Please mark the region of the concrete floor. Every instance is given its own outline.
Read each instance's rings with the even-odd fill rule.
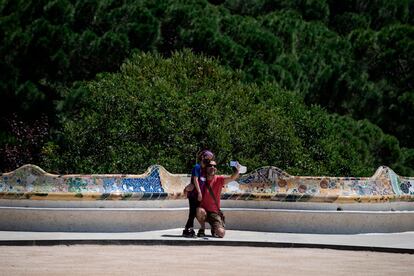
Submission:
[[[180,275],[351,275],[414,275],[414,232],[339,235],[280,233],[228,230],[224,239],[214,238],[208,235],[204,238],[182,238],[181,233],[182,229],[128,233],[85,233],[63,232],[20,232],[0,231],[0,275]]]
[[[343,234],[310,234],[263,232],[249,231],[227,230],[224,240],[211,237],[209,230],[207,229],[205,238],[182,238],[180,228],[166,230],[139,232],[110,233],[70,232],[32,232],[10,231],[0,231],[0,245],[35,245],[102,244],[133,244],[137,245],[141,244],[166,245],[216,245],[270,247],[300,247],[323,248],[354,250],[366,250],[387,252],[414,253],[414,232],[388,233]]]
[[[199,246],[133,245],[73,245],[69,246],[60,245],[56,246],[2,246],[0,252],[0,275],[168,275],[392,275],[414,275],[414,255],[410,254],[371,252],[367,251],[349,251],[311,248],[281,248],[230,246]]]

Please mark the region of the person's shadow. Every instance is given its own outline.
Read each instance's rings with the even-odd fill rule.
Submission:
[[[196,237],[198,236],[192,237],[185,237],[179,234],[175,235],[169,234],[165,234],[161,235],[161,237],[172,238],[176,238],[191,239],[195,240],[199,239],[208,240],[209,238],[213,238],[213,236],[207,236],[207,235],[204,237]]]

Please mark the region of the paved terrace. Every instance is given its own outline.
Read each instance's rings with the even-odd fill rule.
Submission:
[[[365,251],[351,251],[311,248],[285,248],[261,247],[203,246],[127,245],[129,246],[84,244],[68,246],[64,245],[52,246],[2,246],[0,253],[0,275],[7,275],[93,275],[307,275],[412,275],[414,271],[413,265],[414,255]]]
[[[165,230],[131,233],[75,233],[43,232],[0,232],[0,274],[27,275],[65,275],[69,274],[84,275],[159,275],[163,274],[174,275],[256,275],[273,275],[277,274],[290,275],[384,275],[412,275],[414,271],[414,232],[379,234],[333,235],[272,233],[228,230],[225,239],[219,239],[208,236],[204,238],[184,238],[180,236],[182,228]],[[82,259],[88,261],[78,263]]]
[[[395,253],[405,253],[414,254],[414,232],[388,233],[375,233],[344,235],[335,235],[283,233],[247,231],[227,230],[225,238],[221,239],[212,237],[207,231],[207,237],[201,238],[185,238],[181,236],[181,228],[173,229],[153,231],[120,233],[85,233],[63,232],[33,232],[11,231],[0,231],[0,246],[11,245],[16,245],[20,246],[29,245],[64,245],[87,244],[114,245],[168,245],[201,246],[213,245],[218,246],[238,246],[261,247],[290,248],[314,248],[361,251],[369,251]]]

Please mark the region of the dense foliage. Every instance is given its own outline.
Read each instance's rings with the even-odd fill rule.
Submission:
[[[97,173],[142,171],[152,164],[163,164],[169,171],[180,172],[190,169],[194,161],[194,154],[198,149],[207,147],[216,152],[218,161],[222,164],[231,159],[237,159],[252,168],[273,164],[295,174],[366,175],[372,174],[379,165],[385,163],[395,166],[402,166],[398,141],[367,121],[355,121],[350,118],[330,115],[317,106],[307,107],[299,96],[270,83],[259,85],[243,83],[239,74],[223,68],[214,60],[185,51],[166,59],[158,55],[135,55],[121,67],[120,73],[101,73],[95,81],[79,83],[66,93],[68,98],[78,95],[77,101],[64,121],[59,143],[49,143],[44,149],[44,167],[50,170],[88,172],[92,171]]]
[[[332,114],[347,115],[359,121],[336,115],[328,116],[333,125],[330,137],[337,143],[347,135],[344,143],[353,143],[343,149],[356,151],[350,155],[338,152],[336,161],[302,151],[301,142],[289,148],[293,161],[286,162],[273,156],[271,151],[262,145],[249,153],[255,161],[251,165],[270,164],[308,174],[320,173],[341,174],[369,174],[374,166],[381,164],[391,166],[401,174],[414,174],[414,92],[413,85],[414,27],[414,0],[293,0],[238,0],[216,1],[83,0],[0,0],[0,97],[2,101],[0,112],[0,170],[11,170],[24,163],[39,163],[44,153],[63,143],[58,132],[67,133],[67,121],[75,120],[77,99],[94,102],[93,98],[83,98],[86,85],[75,82],[93,79],[98,72],[116,72],[122,63],[135,52],[154,52],[168,58],[174,51],[189,48],[195,53],[218,57],[221,64],[232,70],[237,70],[237,82],[242,92],[245,85],[254,87],[278,106],[277,100],[290,97],[295,104],[280,114],[268,106],[264,109],[281,117],[276,122],[287,122],[295,117],[287,114],[314,112],[321,109],[312,105],[320,105]],[[160,151],[159,159],[145,159],[145,163],[175,163],[180,165],[171,169],[184,169],[199,145],[187,146],[182,156]],[[82,171],[97,170],[98,155],[87,161],[90,166],[76,162],[71,166],[47,155],[49,160],[54,160],[54,170]],[[321,147],[314,140],[300,135],[308,135],[293,128],[283,135],[305,141],[304,148]],[[232,139],[227,147],[221,144],[225,153],[242,158],[246,153]],[[260,109],[253,109],[249,102],[239,102],[250,119],[260,121]],[[137,167],[101,165],[99,171],[132,170]],[[70,153],[80,159],[90,155],[86,149],[79,148]],[[315,114],[306,119],[307,125],[324,125]],[[346,164],[355,158],[363,161],[354,168],[341,167],[340,162]],[[179,151],[183,149],[172,143],[168,150]],[[137,140],[134,145],[144,147],[145,143]],[[301,159],[311,160],[298,165]],[[124,145],[123,151],[127,152],[129,145]],[[55,164],[65,164],[70,167],[60,167]],[[159,95],[160,100],[168,95]]]

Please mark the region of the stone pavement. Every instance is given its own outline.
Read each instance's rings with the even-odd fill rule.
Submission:
[[[314,276],[327,275],[334,276],[338,275],[345,276],[369,275],[382,276],[414,275],[414,255],[368,251],[356,251],[310,248],[291,248],[228,246],[215,245],[211,246],[155,245],[112,245],[90,244],[74,244],[76,245],[34,246],[0,246],[0,275],[27,276],[85,275],[90,276],[115,275],[173,275],[213,275],[239,276],[264,275],[295,275]]]
[[[11,245],[61,245],[84,244],[140,245],[207,245],[234,246],[308,248],[321,248],[345,250],[386,252],[405,253],[414,254],[414,232],[350,234],[346,235],[282,233],[228,230],[224,239],[213,238],[209,233],[209,230],[206,231],[207,236],[204,238],[185,238],[181,236],[182,229],[170,229],[164,230],[141,232],[107,233],[73,232],[31,232],[9,231],[0,231],[0,246]]]

